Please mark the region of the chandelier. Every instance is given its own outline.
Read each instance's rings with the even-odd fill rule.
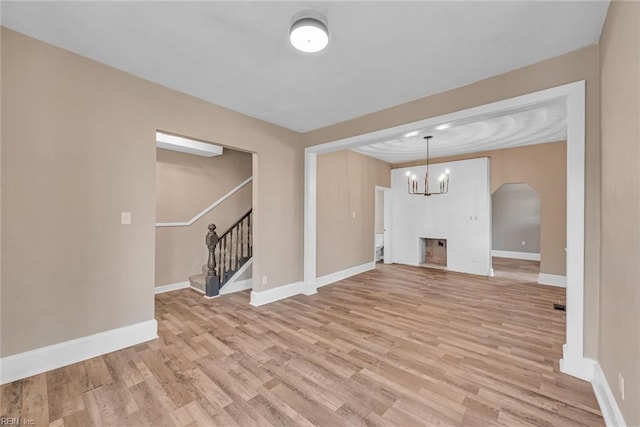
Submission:
[[[406,173],[408,185],[408,190],[409,194],[414,195],[428,196],[445,194],[448,192],[450,171],[447,168],[444,173],[440,175],[438,179],[439,183],[439,192],[429,192],[429,159],[430,161],[429,148],[430,140],[433,136],[425,136],[427,153],[427,157],[426,170],[424,180],[424,191],[419,191],[419,187],[416,175],[409,171]]]

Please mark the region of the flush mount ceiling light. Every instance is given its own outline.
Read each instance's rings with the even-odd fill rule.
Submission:
[[[314,11],[302,11],[293,16],[290,31],[290,42],[295,48],[303,52],[310,53],[318,52],[322,50],[327,46],[329,37],[328,36],[327,19],[321,14]]]

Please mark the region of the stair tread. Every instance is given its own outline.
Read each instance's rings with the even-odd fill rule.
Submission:
[[[192,287],[199,289],[204,292],[205,290],[205,276],[201,274],[199,275],[195,275],[191,276],[188,278],[191,286]]]

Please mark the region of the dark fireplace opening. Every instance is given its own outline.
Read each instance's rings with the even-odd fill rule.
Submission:
[[[439,238],[421,238],[421,265],[425,267],[446,269],[447,265],[447,240]]]

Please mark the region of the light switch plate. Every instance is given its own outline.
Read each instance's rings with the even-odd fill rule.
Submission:
[[[130,225],[131,223],[131,213],[129,212],[121,212],[121,224],[126,225]]]

